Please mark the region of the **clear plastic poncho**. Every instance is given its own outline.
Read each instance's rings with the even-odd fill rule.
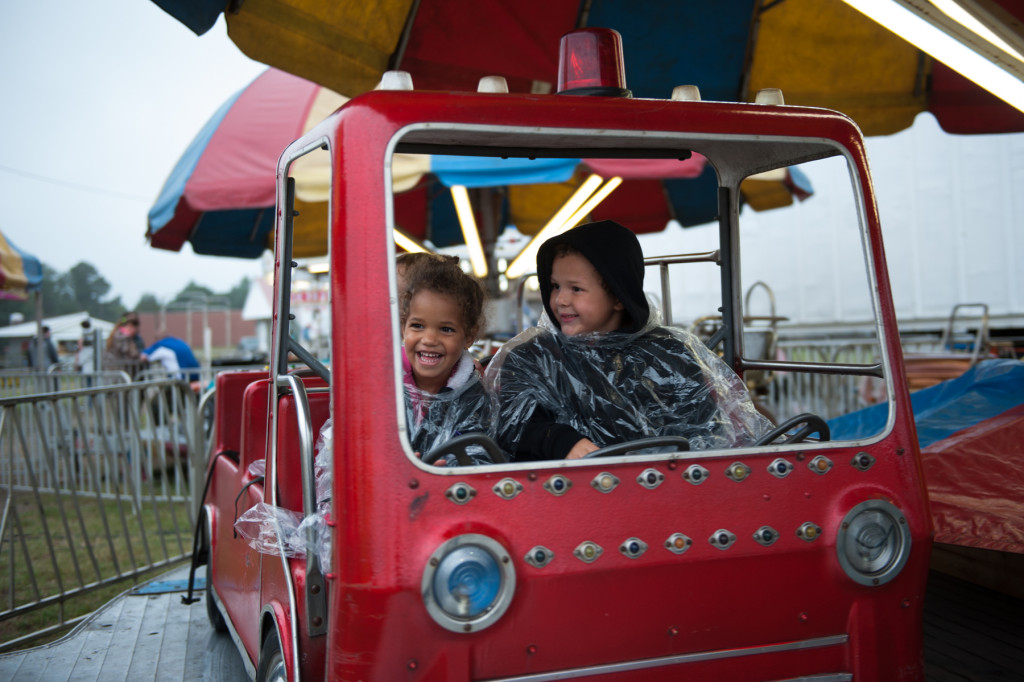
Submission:
[[[490,434],[492,409],[491,399],[473,365],[472,357],[467,354],[464,357],[471,371],[460,382],[452,382],[439,393],[433,394],[423,391],[408,381],[404,384],[406,416],[410,443],[415,452],[425,455],[457,436],[472,433]],[[473,447],[467,452],[476,464],[487,464],[492,462],[482,448]],[[447,455],[435,463],[455,463],[454,455]]]
[[[274,555],[281,551],[288,557],[305,557],[308,551],[316,554],[324,571],[331,570],[331,533],[328,525],[331,503],[333,436],[332,422],[329,418],[320,430],[314,462],[317,509],[317,513],[305,517],[300,512],[259,502],[239,516],[234,525],[237,532],[246,539],[250,547],[262,553]],[[265,476],[266,460],[261,458],[250,465],[249,472],[251,476]]]
[[[567,425],[600,447],[656,436],[681,436],[687,438],[693,451],[750,445],[772,428],[771,422],[757,411],[742,380],[691,332],[658,324],[659,312],[652,307],[648,323],[637,333],[608,332],[566,336],[545,317],[540,326],[525,331],[503,346],[488,366],[485,380],[496,398],[496,441],[514,459],[546,459],[535,451],[524,453],[520,441],[536,442],[538,433],[557,425]]]

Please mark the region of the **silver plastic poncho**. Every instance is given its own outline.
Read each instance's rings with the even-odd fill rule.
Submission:
[[[541,326],[525,331],[503,346],[488,366],[485,380],[495,397],[496,441],[515,459],[549,459],[538,451],[545,432],[568,426],[601,447],[653,436],[684,436],[693,450],[726,448],[750,445],[773,426],[757,411],[742,380],[691,332],[657,324],[658,314],[653,308],[647,324],[635,334],[612,332],[567,336],[545,319]]]

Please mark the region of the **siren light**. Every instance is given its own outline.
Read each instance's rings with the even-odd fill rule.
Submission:
[[[563,35],[560,42],[558,82],[557,89],[558,94],[591,95],[617,97],[630,97],[631,93],[626,87],[621,35],[613,29],[599,28],[585,28],[572,31]]]

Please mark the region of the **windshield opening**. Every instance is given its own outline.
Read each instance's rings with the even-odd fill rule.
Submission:
[[[563,463],[579,435],[601,449],[631,441],[637,446],[607,456],[688,457],[692,453],[755,447],[774,426],[807,412],[827,423],[882,401],[887,390],[868,261],[864,255],[861,199],[846,159],[829,141],[744,139],[710,140],[677,136],[630,147],[631,136],[581,131],[577,137],[532,137],[522,130],[407,130],[391,160],[396,258],[421,249],[440,257],[477,282],[487,298],[478,335],[462,340],[474,366],[467,381],[480,389],[466,404],[470,420],[457,403],[465,381],[435,393],[419,383],[419,358],[437,362],[454,378],[459,364],[445,349],[426,352],[409,341],[409,302],[429,299],[407,283],[393,282],[396,348],[410,456],[420,458],[458,436],[477,433],[487,437],[437,456],[449,465]],[[560,245],[538,278],[537,234],[566,234],[567,227],[610,222],[627,228],[639,246],[642,265],[636,284],[623,285],[621,272],[629,247],[609,237],[610,256],[588,242]],[[576,256],[597,267],[599,286],[612,301],[613,332],[587,318],[588,310],[552,301],[553,293],[580,288],[580,274],[555,270]],[[841,436],[853,440],[882,434],[886,416],[871,431]],[[632,288],[639,291],[644,306],[628,309]],[[808,448],[823,439],[819,429],[803,440]],[[652,436],[683,440],[650,443]],[[496,444],[504,460],[486,452]]]

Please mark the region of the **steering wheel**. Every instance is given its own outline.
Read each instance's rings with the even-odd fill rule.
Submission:
[[[655,436],[609,445],[584,455],[582,459],[621,455],[647,448],[663,446],[673,446],[682,451],[689,451],[689,441],[683,436]]]
[[[828,424],[819,416],[809,413],[803,413],[785,421],[774,429],[757,440],[754,446],[768,445],[797,425],[804,425],[799,429],[780,444],[790,444],[804,441],[812,433],[818,433],[821,441],[830,441],[830,430]]]
[[[468,453],[469,447],[474,446],[482,447],[489,457],[492,463],[506,463],[507,459],[502,451],[495,441],[485,434],[481,433],[467,433],[451,439],[422,456],[422,461],[426,464],[432,464],[442,457],[448,454],[454,454],[459,465],[466,466],[472,466],[476,464]]]

